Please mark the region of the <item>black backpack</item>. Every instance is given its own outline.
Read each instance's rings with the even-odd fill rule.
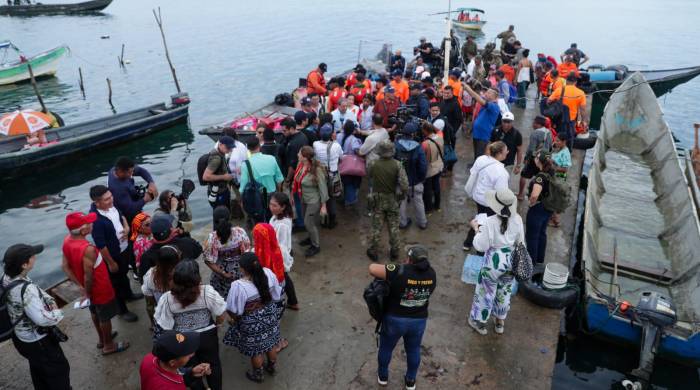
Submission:
[[[267,206],[265,202],[267,195],[267,190],[257,182],[254,178],[251,166],[250,161],[246,159],[245,164],[247,168],[249,179],[241,193],[243,208],[250,218],[257,222],[265,221],[265,210]]]
[[[378,334],[383,320],[384,315],[386,312],[386,300],[390,293],[390,285],[388,281],[375,278],[364,290],[363,297],[367,305],[370,316],[378,322],[375,329],[375,333]],[[404,266],[400,264],[398,272],[399,275],[403,274]]]
[[[0,280],[0,343],[10,339],[13,335],[15,326],[21,321],[25,314],[14,322],[11,321],[7,306],[7,297],[12,289],[22,284],[21,297],[22,301],[26,290],[26,289],[30,283],[24,280],[16,280],[10,283],[5,287],[2,282],[4,275]]]
[[[204,171],[205,171],[208,165],[209,153],[208,153],[201,155],[197,161],[197,172],[199,184],[202,186],[207,186],[208,182],[204,181],[203,178]]]
[[[294,105],[294,100],[291,94],[289,93],[283,93],[276,95],[274,99],[275,104],[276,104],[280,106],[284,106],[293,107]]]

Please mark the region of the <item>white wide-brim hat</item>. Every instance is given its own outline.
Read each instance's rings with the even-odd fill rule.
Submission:
[[[498,191],[490,190],[485,192],[486,205],[497,214],[504,217],[509,217],[509,215],[504,215],[503,211],[506,207],[510,212],[510,216],[517,214],[517,199],[513,192],[509,189],[503,189]]]

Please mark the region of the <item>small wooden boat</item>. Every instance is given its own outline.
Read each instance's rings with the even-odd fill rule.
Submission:
[[[47,138],[49,143],[44,146],[23,149],[26,141],[24,136],[0,137],[0,175],[14,174],[19,170],[38,165],[45,166],[71,155],[78,154],[115,144],[121,143],[156,132],[182,122],[186,122],[188,117],[188,104],[169,106],[161,103],[131,111],[46,131]]]
[[[620,342],[641,345],[640,368],[633,374],[643,378],[649,370],[649,354],[656,354],[675,361],[696,366],[700,365],[700,298],[697,287],[700,283],[700,223],[698,216],[698,192],[689,152],[679,147],[665,121],[651,84],[639,72],[627,77],[607,103],[590,168],[585,206],[582,258],[585,277],[585,322],[591,331]],[[661,296],[656,304],[649,305],[656,293]],[[658,340],[651,336],[658,331]]]
[[[452,19],[452,24],[453,28],[460,30],[473,31],[480,31],[487,22],[482,18],[485,13],[483,10],[475,8],[459,8],[453,12],[457,13],[457,17]],[[470,13],[474,13],[474,17],[470,17]]]
[[[594,92],[591,111],[591,117],[589,126],[593,129],[598,129],[600,126],[600,120],[604,109],[613,91],[617,88],[631,75],[636,72],[641,73],[657,97],[659,97],[669,92],[675,87],[688,81],[700,75],[700,66],[661,70],[630,71],[624,66],[616,66],[615,77],[611,79],[595,81],[593,77],[592,78],[590,89],[586,92]],[[591,76],[597,72],[589,72]]]
[[[58,63],[63,56],[69,51],[68,47],[64,45],[44,52],[25,59],[21,58],[15,61],[0,64],[0,85],[12,84],[29,80],[30,76],[27,63],[31,64],[35,78],[54,76],[57,70]],[[20,50],[9,41],[0,42],[0,51],[14,50],[19,54]]]
[[[21,16],[30,16],[50,14],[65,14],[86,13],[97,12],[102,10],[109,6],[113,0],[93,0],[78,3],[56,4],[45,4],[39,3],[24,5],[12,5],[0,6],[0,15]]]

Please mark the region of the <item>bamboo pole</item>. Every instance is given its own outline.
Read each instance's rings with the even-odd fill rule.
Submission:
[[[82,70],[79,66],[79,86],[84,100],[86,98],[84,86],[84,82],[83,77]]]
[[[33,71],[31,64],[27,61],[27,65],[30,77],[31,83],[35,92],[36,95],[42,108],[42,112],[47,113],[48,113],[48,111],[45,105],[38,88]]]
[[[122,44],[121,51],[121,55],[119,59],[120,65],[122,67],[124,67],[124,56],[125,44]]]
[[[170,58],[168,49],[166,39],[163,28],[161,12],[158,6],[158,14],[154,8],[152,11],[155,19],[157,23],[160,30],[163,43],[165,51],[166,58],[168,62],[174,81],[176,88],[178,93],[181,93],[181,89],[177,78],[176,71],[174,67]]]
[[[111,82],[109,78],[106,79],[106,80],[108,87],[108,101],[113,111],[115,109],[112,102],[112,91]]]

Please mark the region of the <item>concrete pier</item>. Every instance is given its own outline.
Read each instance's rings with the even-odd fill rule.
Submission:
[[[468,221],[476,212],[463,190],[472,156],[471,140],[459,133],[457,151],[460,158],[452,176],[442,179],[442,210],[429,216],[429,228],[424,231],[414,226],[402,232],[403,245],[421,243],[431,250],[431,262],[438,274],[438,287],[430,301],[430,315],[422,347],[422,360],[417,381],[418,388],[457,389],[550,389],[561,316],[560,312],[535,306],[518,295],[514,297],[503,335],[495,335],[491,321],[488,336],[480,336],[465,324],[475,288],[460,281],[465,254],[462,249]],[[301,308],[300,312],[286,311],[282,320],[282,333],[289,341],[289,347],[279,355],[276,376],[266,376],[262,386],[251,383],[243,376],[250,362],[236,350],[220,344],[225,389],[244,388],[277,389],[361,389],[376,388],[376,343],[373,333],[375,324],[367,312],[362,296],[363,290],[370,280],[367,271],[369,262],[365,255],[369,222],[362,204],[359,213],[340,208],[340,225],[333,230],[321,230],[322,251],[316,257],[306,260],[301,247],[295,246],[295,262],[292,272]],[[128,305],[141,319],[132,325],[115,318],[112,325],[119,331],[118,340],[128,340],[132,346],[127,352],[104,357],[96,347],[97,337],[87,311],[65,306],[66,317],[61,326],[71,339],[62,346],[71,364],[71,378],[74,389],[139,389],[138,367],[141,359],[152,347],[144,301]],[[30,388],[28,364],[15,350],[10,342],[0,346],[0,390]],[[561,216],[561,227],[548,229],[547,260],[568,264],[571,252],[576,212],[576,203]],[[389,389],[402,389],[405,357],[402,346],[397,346],[391,365]],[[530,99],[527,110],[514,109],[516,128],[520,130],[526,144],[537,104]],[[568,175],[573,193],[577,195],[583,157],[582,151],[572,151],[574,164]],[[385,239],[382,260],[388,260],[388,245]],[[208,269],[202,264],[204,282],[208,281]],[[519,209],[524,218],[528,205],[520,204]],[[293,235],[296,242],[306,237],[304,233]],[[205,231],[200,229],[196,237],[203,240]],[[222,339],[228,324],[218,330]],[[534,99],[533,86],[529,92]]]

